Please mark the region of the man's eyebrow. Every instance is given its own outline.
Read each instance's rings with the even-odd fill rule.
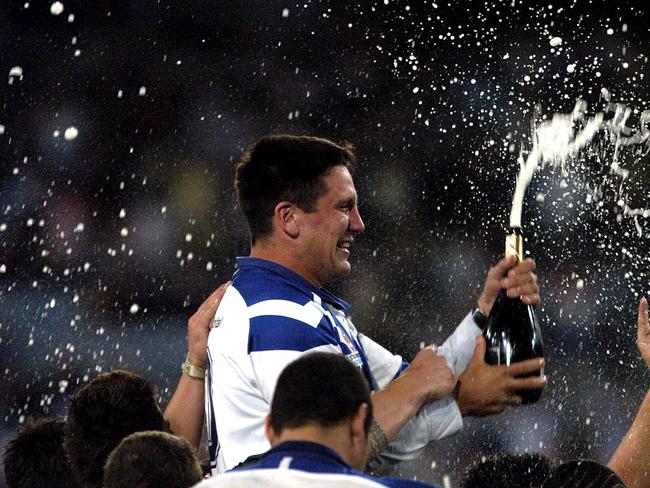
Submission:
[[[343,198],[338,201],[337,205],[347,205],[356,203],[357,199],[356,196],[355,196],[351,195],[353,196],[348,196]]]

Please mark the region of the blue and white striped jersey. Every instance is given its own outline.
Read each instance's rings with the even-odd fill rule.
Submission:
[[[208,376],[206,380],[206,413],[212,470],[216,474],[232,468],[252,455],[264,453],[270,447],[264,435],[264,419],[269,411],[277,379],[286,365],[303,354],[314,351],[342,353],[361,369],[374,390],[383,388],[409,365],[367,337],[358,333],[348,317],[350,306],[324,289],[319,288],[287,268],[272,262],[255,258],[237,258],[238,267],[218,309],[208,341]],[[462,419],[455,403],[450,397],[425,406],[392,444],[387,455],[390,459],[411,459],[430,441],[453,433],[462,427]],[[462,371],[471,357],[479,330],[469,315],[440,349],[453,369]]]
[[[261,486],[313,487],[318,485],[330,487],[341,486],[345,487],[390,488],[436,488],[432,485],[417,481],[391,477],[374,477],[358,471],[350,467],[337,452],[321,444],[305,441],[287,441],[279,444],[270,450],[254,465],[225,473],[202,482],[195,488],[213,488],[238,486],[259,488]],[[309,478],[303,476],[307,473],[314,474]]]

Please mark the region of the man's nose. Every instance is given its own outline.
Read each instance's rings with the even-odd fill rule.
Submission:
[[[365,226],[358,210],[359,209],[355,207],[353,211],[350,215],[349,223],[348,228],[350,232],[359,233],[363,232],[365,230]]]

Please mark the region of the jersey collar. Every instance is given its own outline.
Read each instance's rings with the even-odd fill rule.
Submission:
[[[350,311],[351,307],[348,303],[334,295],[326,289],[318,287],[298,274],[287,268],[277,263],[264,259],[249,257],[237,257],[236,261],[238,269],[249,268],[254,268],[263,269],[279,275],[295,284],[309,293],[313,293],[320,297],[322,301],[327,303],[340,310],[347,315]]]
[[[282,455],[289,455],[292,453],[299,452],[303,454],[310,453],[317,455],[331,462],[345,467],[350,469],[350,467],[337,452],[322,444],[310,441],[284,441],[274,447],[267,452],[265,456]]]

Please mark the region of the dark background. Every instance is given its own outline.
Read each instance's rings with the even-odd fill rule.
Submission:
[[[352,249],[353,274],[331,288],[354,305],[353,318],[359,329],[410,360],[423,343],[442,342],[474,304],[488,269],[500,257],[520,150],[530,150],[530,130],[536,105],[541,118],[572,110],[578,96],[589,102],[591,112],[602,109],[601,88],[638,111],[649,108],[650,90],[646,79],[650,42],[647,6],[629,1],[496,2],[468,1],[407,2],[386,0],[357,3],[328,1],[136,1],[64,2],[61,15],[50,13],[51,1],[4,1],[0,10],[0,71],[8,82],[0,84],[0,345],[0,447],[18,425],[33,417],[65,415],[67,398],[79,385],[103,371],[121,367],[140,373],[157,387],[164,407],[176,383],[185,351],[186,321],[207,295],[233,273],[235,256],[249,253],[246,225],[232,193],[233,165],[245,147],[266,133],[313,134],[354,143],[361,161],[355,178],[367,229]],[[606,462],[631,422],[649,382],[635,347],[636,308],[640,295],[649,293],[649,219],[624,215],[619,199],[637,208],[650,208],[650,168],[644,147],[622,149],[618,160],[631,174],[625,181],[608,171],[614,154],[604,135],[592,150],[562,169],[547,167],[537,173],[528,191],[524,211],[526,248],[537,261],[543,297],[541,312],[550,384],[541,402],[491,418],[468,419],[464,431],[429,448],[419,459],[400,467],[401,474],[446,486],[457,486],[468,463],[495,451],[539,451],[558,459],[587,457]],[[74,140],[63,137],[69,126],[79,131]],[[18,65],[24,76],[6,76]],[[562,37],[561,47],[549,44],[554,36]]]

